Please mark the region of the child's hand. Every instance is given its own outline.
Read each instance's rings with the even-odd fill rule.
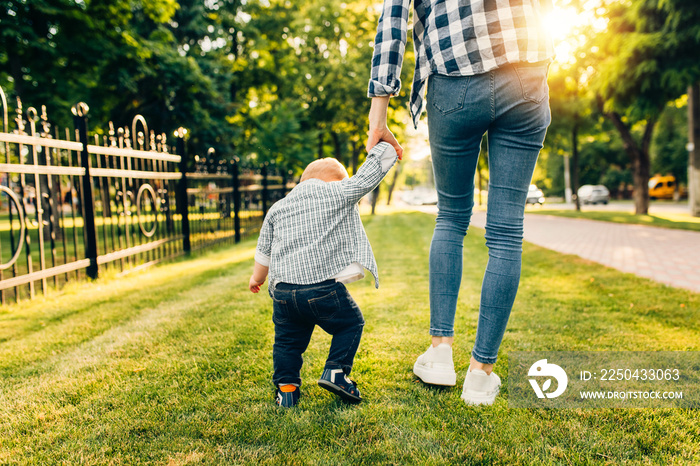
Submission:
[[[260,281],[255,280],[255,279],[254,275],[252,275],[249,282],[249,287],[250,291],[254,293],[258,293],[260,290],[261,285],[264,283],[264,280],[259,282]]]
[[[256,293],[260,292],[260,287],[265,281],[266,277],[267,278],[269,267],[267,266],[260,265],[256,260],[254,268],[253,273],[249,281],[249,288],[251,292]]]

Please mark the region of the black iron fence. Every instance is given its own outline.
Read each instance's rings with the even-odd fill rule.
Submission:
[[[175,131],[175,152],[168,142],[167,134],[150,131],[143,116],[135,116],[130,127],[115,128],[111,122],[107,134],[88,136],[87,105],[81,103],[73,107],[75,129],[61,131],[51,126],[44,107],[39,111],[32,107],[24,111],[19,98],[14,112],[14,130],[10,130],[7,101],[0,87],[3,112],[3,125],[0,132],[0,296],[3,302],[34,297],[39,287],[45,295],[50,287],[59,287],[65,282],[86,277],[96,278],[101,270],[132,271],[222,242],[236,242],[258,231],[268,207],[287,193],[289,177],[266,165],[257,167],[242,165],[235,156],[232,160],[219,159],[213,151],[190,162],[185,152],[185,129]]]

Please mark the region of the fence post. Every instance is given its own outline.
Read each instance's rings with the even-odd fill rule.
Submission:
[[[85,244],[85,254],[90,263],[86,271],[87,275],[92,279],[98,278],[97,249],[97,236],[95,220],[94,198],[92,188],[92,181],[90,171],[90,158],[88,150],[88,139],[87,116],[90,108],[83,101],[73,106],[71,110],[74,116],[74,124],[78,132],[80,142],[83,146],[80,157],[81,166],[85,169],[85,175],[81,178],[81,183],[83,198],[83,217],[84,225],[83,232]]]
[[[282,174],[281,181],[282,187],[281,198],[285,197],[287,194],[287,171],[283,169],[282,170]]]
[[[188,162],[185,147],[185,137],[186,130],[181,127],[176,132],[177,139],[176,142],[176,152],[181,158],[179,166],[182,175],[178,183],[177,206],[181,216],[183,240],[183,249],[186,254],[191,253],[190,229],[188,213],[189,209],[188,203],[187,186],[187,180]]]
[[[268,164],[266,161],[261,168],[262,180],[262,203],[263,219],[265,218],[268,210],[269,199],[268,182]]]
[[[231,163],[232,183],[233,193],[234,217],[235,243],[239,243],[241,240],[240,215],[241,201],[240,187],[238,157],[234,157]]]

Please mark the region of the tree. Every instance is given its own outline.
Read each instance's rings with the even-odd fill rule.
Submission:
[[[687,109],[684,102],[671,102],[666,107],[660,117],[650,150],[651,160],[651,172],[664,175],[669,174],[676,178],[677,186],[687,183],[688,167],[688,152],[686,148],[687,138]]]
[[[548,130],[547,143],[551,150],[565,157],[571,157],[570,165],[571,183],[576,210],[580,210],[577,192],[579,185],[579,159],[580,137],[581,131],[590,128],[590,97],[587,93],[586,84],[582,77],[582,69],[585,64],[578,60],[572,63],[555,65],[551,77],[548,82],[550,87],[550,105],[553,116],[551,125]]]
[[[700,44],[700,10],[692,0],[622,0],[607,5],[605,14],[608,20],[607,30],[591,39],[587,47],[596,62],[595,71],[591,79],[601,113],[612,122],[622,139],[633,169],[635,210],[637,214],[647,214],[649,205],[648,192],[648,181],[650,173],[650,149],[654,128],[661,112],[667,103],[683,95],[689,85],[700,79],[700,65],[697,61],[697,48]]]
[[[214,41],[206,40],[211,21],[211,13],[194,1],[178,3],[174,0],[109,0],[89,2],[76,2],[69,0],[38,0],[29,2],[9,0],[0,9],[3,28],[0,37],[5,56],[0,59],[0,75],[13,89],[29,105],[46,105],[52,120],[60,126],[71,126],[70,107],[79,101],[88,102],[94,129],[105,128],[108,120],[127,125],[136,114],[144,114],[152,129],[163,131],[183,126],[190,128],[193,136],[189,141],[195,151],[205,152],[209,146],[214,146],[219,153],[231,152],[225,142],[232,140],[231,126],[222,124],[228,111],[227,87],[230,76],[225,73],[226,68],[215,62],[218,57]],[[199,25],[197,38],[190,25],[197,20]]]
[[[70,107],[81,100],[90,104],[91,129],[101,132],[110,119],[119,125],[128,124],[136,113],[144,116],[152,129],[169,132],[182,125],[189,129],[189,155],[205,154],[211,146],[220,158],[240,157],[275,162],[298,172],[311,159],[331,153],[356,169],[363,151],[369,105],[366,95],[378,9],[368,0],[340,3],[329,0],[290,2],[286,0],[6,0],[0,3],[0,86],[23,97],[26,106],[47,105],[53,124],[71,127]],[[402,121],[407,92],[405,88],[398,99],[393,99],[390,117]],[[411,70],[406,66],[406,83]]]

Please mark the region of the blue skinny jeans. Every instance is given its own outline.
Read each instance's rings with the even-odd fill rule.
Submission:
[[[485,237],[489,257],[482,284],[478,324],[472,358],[487,365],[495,363],[519,285],[521,268],[524,209],[529,186],[551,117],[548,100],[549,92],[547,84],[548,62],[507,65],[489,72],[472,76],[431,76],[428,85],[428,124],[435,182],[438,195],[438,213],[430,250],[429,268],[430,306],[431,315],[430,334],[434,336],[453,336],[456,307],[462,277],[463,243],[470,221],[474,200],[474,179],[482,137],[486,132],[488,140],[489,172],[488,205]]]

